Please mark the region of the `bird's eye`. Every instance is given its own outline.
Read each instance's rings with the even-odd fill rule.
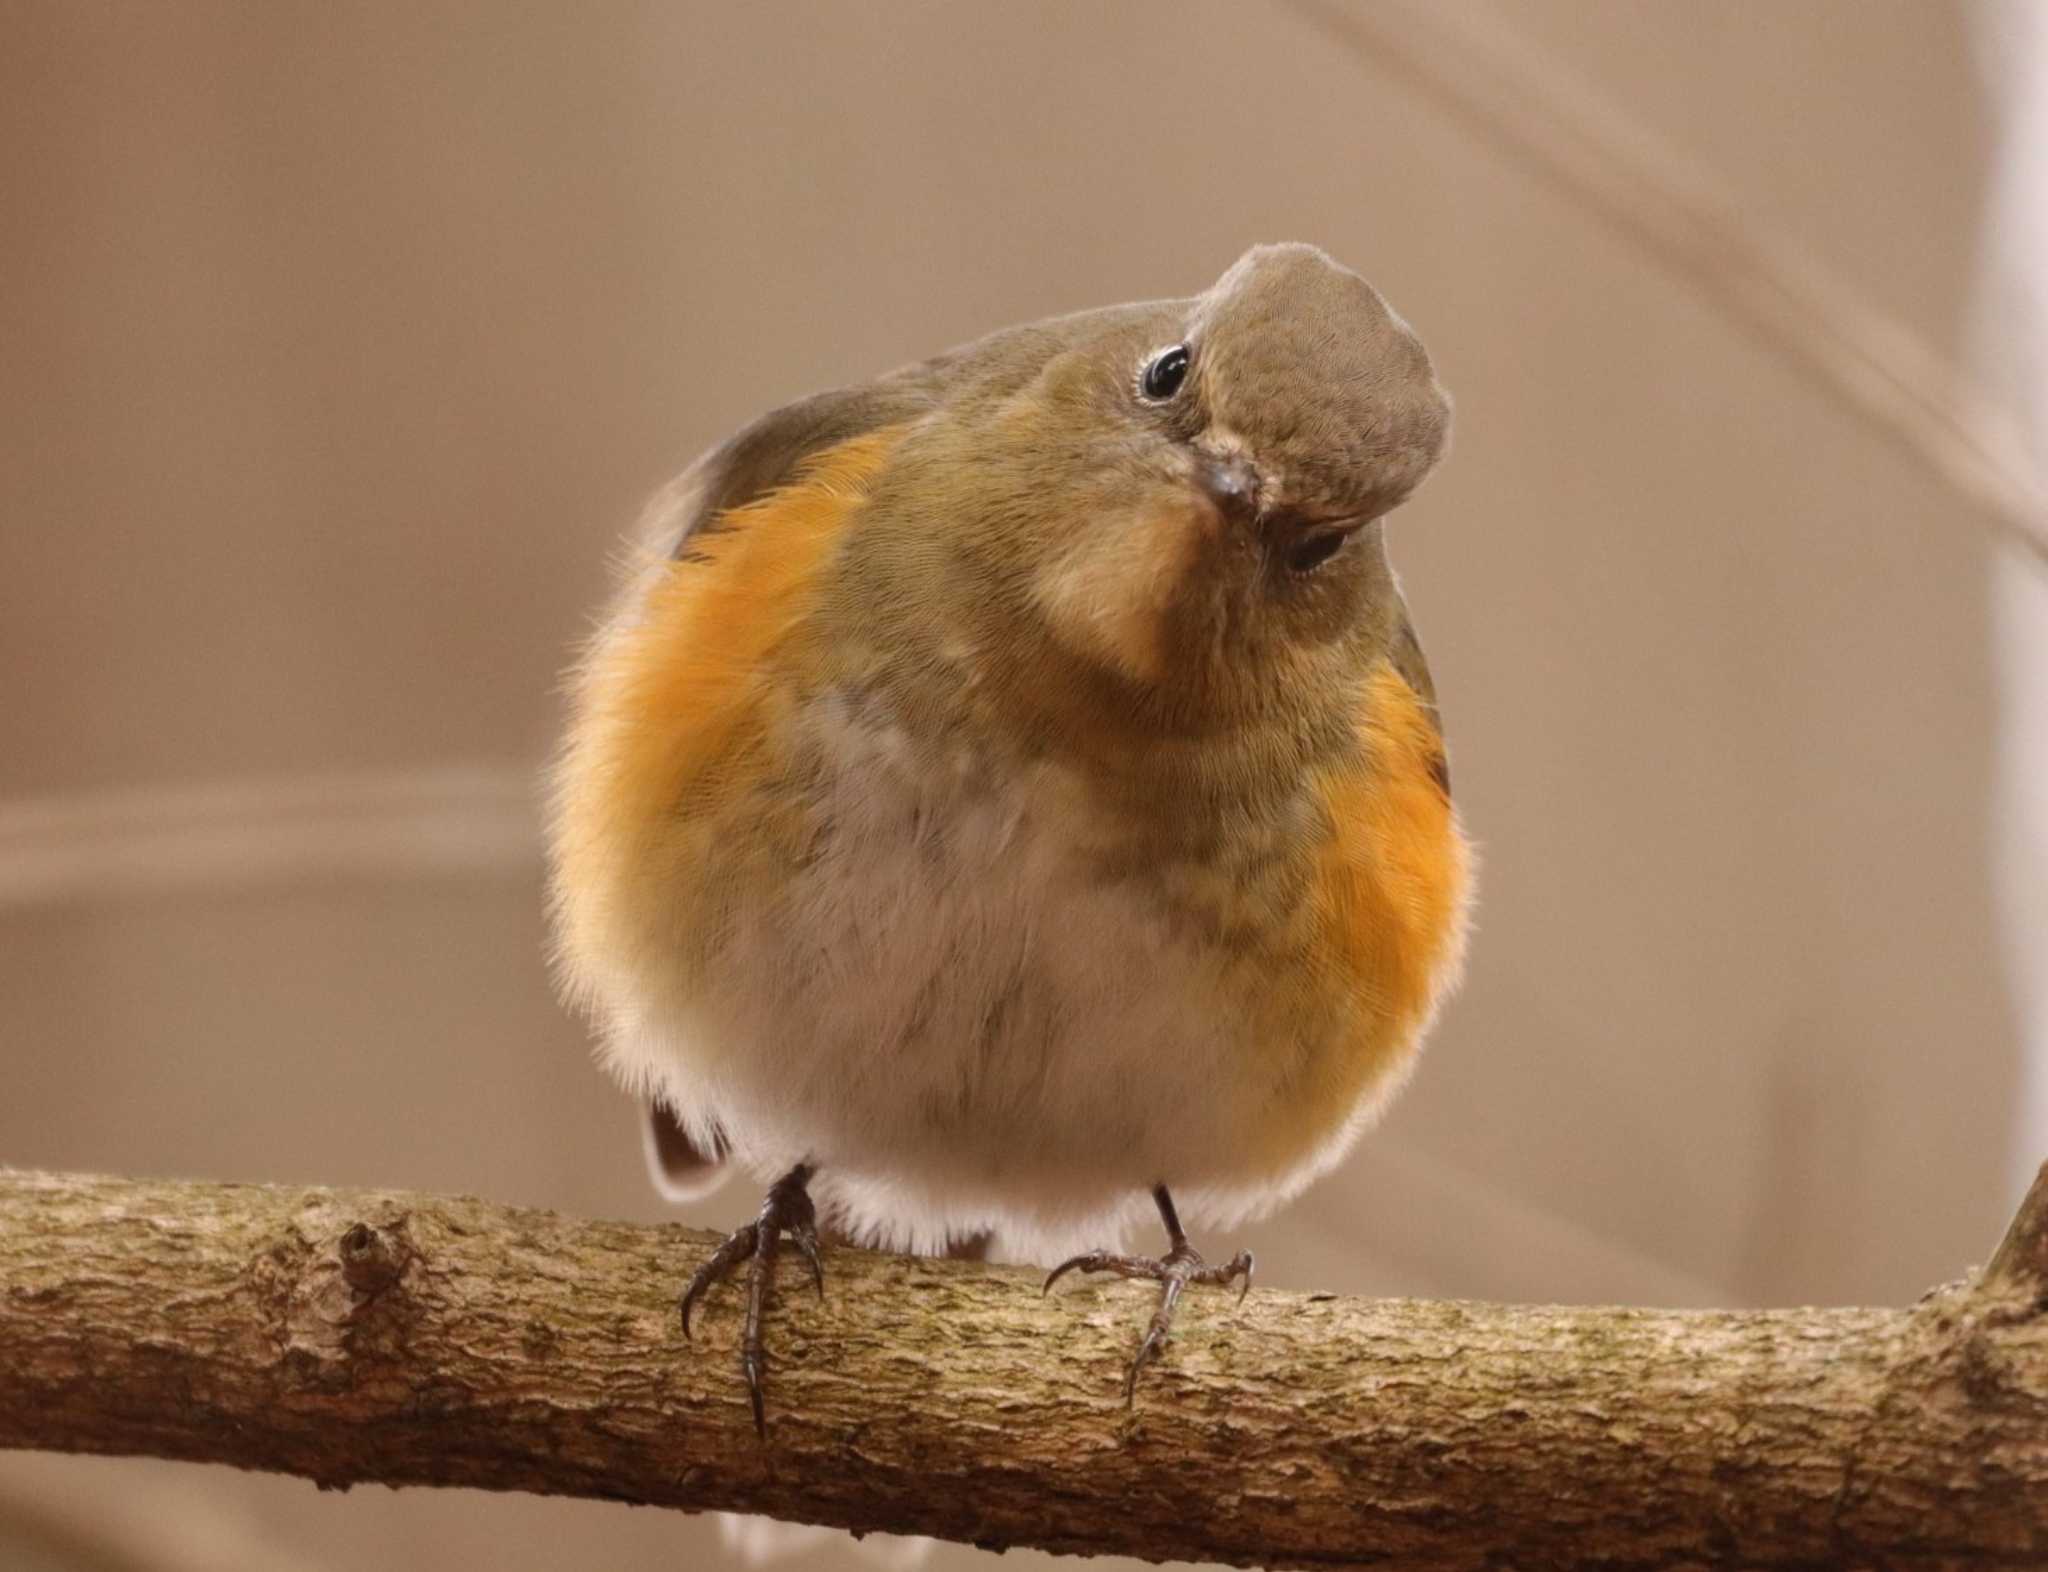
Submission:
[[[1171,399],[1183,385],[1189,365],[1190,353],[1187,345],[1181,344],[1162,351],[1147,364],[1141,377],[1141,390],[1146,398],[1162,402]]]
[[[1296,543],[1287,554],[1287,564],[1290,571],[1297,575],[1305,575],[1313,572],[1337,553],[1349,539],[1349,531],[1332,531],[1321,534],[1312,535]]]

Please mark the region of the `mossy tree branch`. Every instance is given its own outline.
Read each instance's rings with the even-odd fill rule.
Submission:
[[[1120,1284],[1041,1297],[1029,1273],[836,1250],[826,1302],[787,1292],[770,1328],[769,1438],[757,1440],[732,1356],[738,1294],[715,1295],[691,1345],[679,1339],[673,1296],[711,1237],[419,1194],[156,1182],[0,1171],[0,1447],[149,1455],[291,1472],[333,1487],[368,1481],[561,1493],[1059,1550],[1295,1567],[1910,1567],[2048,1564],[2048,1187],[2038,1184],[1987,1272],[1902,1309],[1677,1312],[1355,1300],[1258,1290],[1238,1312],[1221,1293],[1190,1298],[1166,1354],[1126,1413],[1119,1375],[1147,1309],[1145,1286]]]

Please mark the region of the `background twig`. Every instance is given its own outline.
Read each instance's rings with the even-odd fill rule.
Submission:
[[[2048,566],[2048,492],[2016,424],[1922,336],[1872,306],[1783,234],[1761,221],[1649,131],[1571,77],[1477,7],[1395,0],[1360,6],[1333,0],[1284,0],[1312,26],[1347,53],[1410,84],[1666,269],[1837,404],[1855,413],[1944,482],[1998,533]]]

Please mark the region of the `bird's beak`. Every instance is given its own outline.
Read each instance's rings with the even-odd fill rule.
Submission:
[[[1256,469],[1242,456],[1203,458],[1198,465],[1196,479],[1203,492],[1226,518],[1247,522],[1258,514],[1260,482]]]

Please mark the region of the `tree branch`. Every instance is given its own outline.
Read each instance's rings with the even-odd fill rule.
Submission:
[[[0,1173],[0,1446],[149,1455],[291,1472],[333,1487],[368,1481],[562,1493],[1056,1550],[1297,1567],[1767,1567],[2044,1565],[2048,1539],[2048,1169],[1989,1270],[1902,1309],[1676,1312],[1358,1300],[1257,1290],[1238,1312],[1222,1294],[1197,1293],[1127,1414],[1118,1379],[1150,1304],[1142,1284],[1075,1289],[1043,1300],[1028,1273],[838,1249],[821,1305],[793,1269],[770,1329],[769,1441],[757,1441],[732,1354],[739,1294],[723,1290],[705,1308],[694,1345],[680,1340],[673,1297],[712,1239],[692,1230],[584,1222],[460,1197]]]

